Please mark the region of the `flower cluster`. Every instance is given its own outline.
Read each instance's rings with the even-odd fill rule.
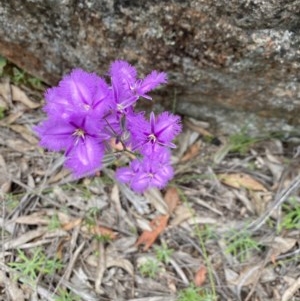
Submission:
[[[152,99],[147,93],[160,85],[166,83],[167,77],[165,73],[153,71],[143,79],[138,79],[136,69],[125,61],[116,61],[111,64],[109,72],[110,84],[94,73],[89,73],[79,69],[75,69],[61,80],[58,86],[47,90],[45,94],[46,104],[44,108],[48,118],[34,129],[40,138],[40,145],[52,151],[64,151],[65,157],[65,166],[71,170],[76,177],[80,177],[93,174],[102,167],[103,155],[110,150],[109,143],[113,137],[121,143],[124,151],[129,150],[135,154],[135,158],[128,167],[119,168],[116,173],[117,178],[120,182],[127,183],[135,192],[142,192],[151,187],[163,188],[173,176],[173,169],[170,163],[170,149],[176,146],[171,142],[181,130],[180,118],[167,112],[157,115],[151,112],[150,121],[146,119],[144,112],[135,112],[135,104],[141,98]]]

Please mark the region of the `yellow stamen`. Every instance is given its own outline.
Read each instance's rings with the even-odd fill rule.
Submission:
[[[73,136],[78,136],[76,137],[84,138],[85,134],[84,130],[79,128],[75,130],[73,134]]]
[[[157,139],[155,135],[154,134],[150,134],[148,137],[151,142],[156,142]]]

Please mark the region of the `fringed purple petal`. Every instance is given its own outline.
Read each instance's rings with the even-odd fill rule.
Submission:
[[[59,84],[59,86],[51,89],[48,89],[45,95],[46,101],[46,105],[44,109],[49,115],[57,117],[64,114],[63,118],[69,116],[74,112],[79,112],[77,111],[85,112],[96,111],[99,116],[103,116],[108,111],[112,97],[109,87],[103,79],[94,73],[89,73],[79,69],[74,69],[70,74],[65,76]]]
[[[155,127],[155,135],[157,136],[158,140],[162,142],[163,143],[168,143],[172,141],[181,131],[182,127],[181,128],[180,118],[181,117],[174,115],[167,112],[164,112],[158,116],[156,120]]]
[[[142,96],[148,92],[154,89],[158,86],[167,82],[167,74],[163,72],[158,72],[154,70],[148,75],[142,81],[137,91],[138,94]]]
[[[73,139],[72,134],[74,131],[74,127],[67,122],[63,120],[48,119],[39,125],[34,128],[34,130],[40,138],[40,144],[41,146],[53,151],[58,151],[66,149],[70,147],[73,143]]]
[[[137,74],[136,69],[127,62],[126,61],[118,60],[114,62],[113,62],[110,67],[109,73],[111,77],[119,80],[124,84],[135,82]]]
[[[87,136],[84,140],[79,140],[78,142],[69,153],[65,165],[66,167],[72,170],[73,173],[76,178],[82,177],[82,176],[94,174],[97,170],[101,168],[102,163],[101,163],[104,153],[104,147],[94,139]]]
[[[141,172],[135,175],[132,180],[130,186],[135,192],[142,193],[149,187],[150,180],[149,182],[149,175],[145,173]]]
[[[71,100],[73,105],[82,104],[91,105],[91,101],[93,96],[97,88],[98,76],[95,74],[86,72],[80,69],[74,69],[70,75],[65,76],[63,80],[59,84],[58,90],[60,90],[61,94]]]
[[[140,149],[146,142],[147,144],[147,136],[150,131],[150,125],[148,121],[145,118],[143,113],[139,113],[141,114],[131,114],[129,119],[127,121],[127,128],[130,134],[131,134],[131,138],[130,140],[132,145],[132,149],[135,150]]]
[[[130,183],[132,179],[135,174],[130,167],[122,167],[118,169],[117,170],[115,175],[117,180],[122,183],[126,183],[126,184]]]

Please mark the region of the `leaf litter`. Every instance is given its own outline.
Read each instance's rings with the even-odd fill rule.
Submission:
[[[288,221],[286,207],[293,197],[293,205],[289,210],[300,207],[299,186],[300,157],[296,156],[298,145],[291,143],[289,137],[280,139],[268,137],[250,140],[244,139],[248,144],[241,154],[232,143],[236,140],[221,136],[212,130],[212,125],[185,117],[185,127],[173,156],[175,167],[175,178],[165,191],[152,190],[142,195],[135,194],[127,187],[112,181],[114,171],[110,167],[94,177],[75,181],[63,167],[60,155],[45,152],[37,146],[37,139],[31,128],[44,117],[41,111],[42,95],[27,88],[17,87],[4,78],[0,84],[0,105],[4,107],[4,115],[0,122],[0,183],[2,247],[0,271],[1,300],[60,300],[62,290],[74,295],[81,300],[126,300],[139,301],[176,300],[180,291],[193,285],[201,289],[201,297],[213,296],[213,300],[300,300],[299,233],[297,210]],[[20,249],[30,261],[38,249],[44,257],[46,262],[56,259],[61,263],[55,267],[55,274],[49,275],[37,270],[38,277],[32,281],[13,267],[22,262]],[[141,263],[151,260],[158,265],[157,275],[152,278],[141,270]],[[158,252],[164,252],[162,246],[173,251],[168,261],[158,261]]]

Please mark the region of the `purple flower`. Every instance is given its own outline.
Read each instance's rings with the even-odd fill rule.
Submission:
[[[116,178],[121,182],[126,183],[135,191],[141,193],[148,189],[153,187],[164,188],[167,184],[169,180],[173,177],[173,169],[170,163],[170,154],[167,149],[163,149],[158,153],[154,153],[149,157],[144,157],[141,161],[140,159],[136,159],[132,161],[129,167],[124,167],[117,170],[116,174]]]
[[[121,140],[128,148],[132,148],[132,135],[128,129],[132,126],[133,127],[140,128],[140,120],[145,121],[144,112],[139,113],[135,113],[132,108],[128,108],[126,114],[121,113],[112,111],[111,114],[104,118],[106,123],[105,132],[112,137],[116,138],[117,142]]]
[[[118,111],[122,112],[133,105],[140,97],[146,98],[151,100],[151,97],[146,94],[147,93],[155,88],[160,85],[167,82],[167,77],[166,73],[161,72],[153,71],[147,76],[143,79],[137,79],[137,73],[135,68],[125,61],[116,61],[111,64],[110,70],[110,74],[113,88],[114,97]]]
[[[123,167],[119,168],[116,172],[116,177],[119,181],[123,183],[130,184],[135,175],[140,171],[141,167],[141,161],[137,159],[136,159],[132,161],[131,162],[129,166],[130,167]]]
[[[65,166],[70,169],[76,177],[80,177],[84,175],[91,174],[101,167],[101,161],[104,154],[104,147],[103,142],[109,138],[109,136],[100,133],[104,126],[102,122],[88,118],[88,115],[79,114],[70,116],[72,117],[61,119],[56,119],[52,118],[48,119],[34,129],[40,138],[40,145],[50,150],[57,151],[64,150],[66,158]]]
[[[171,141],[179,134],[181,130],[180,117],[169,113],[168,112],[164,112],[156,117],[152,111],[150,118],[150,122],[146,121],[142,116],[138,116],[134,121],[129,124],[129,131],[131,132],[133,145],[133,149],[140,149],[144,154],[148,155],[159,150],[162,147],[166,147],[175,148],[176,146]]]
[[[89,73],[79,69],[74,69],[71,74],[64,77],[60,82],[58,87],[48,89],[45,95],[46,101],[46,105],[43,110],[54,117],[60,116],[62,118],[66,118],[75,112],[95,113],[98,117],[98,118],[106,114],[112,103],[112,95],[108,85],[105,81],[94,73]]]
[[[163,188],[173,176],[173,169],[170,163],[170,153],[169,148],[175,147],[172,141],[181,130],[180,118],[167,112],[156,116],[152,112],[149,121],[144,117],[144,113],[136,113],[134,106],[137,100],[141,97],[151,99],[148,93],[159,85],[167,82],[167,75],[163,72],[153,71],[143,79],[138,78],[136,69],[125,61],[118,60],[111,64],[109,72],[111,79],[111,87],[100,77],[93,73],[89,73],[79,69],[75,69],[61,80],[58,86],[47,90],[45,94],[46,104],[44,108],[48,118],[34,129],[40,138],[40,145],[52,151],[64,151],[66,159],[65,166],[70,169],[77,178],[94,173],[101,167],[104,153],[108,148],[110,138],[116,138],[116,142],[120,142],[127,152],[129,148],[137,152],[137,158],[130,163],[128,167],[119,168],[115,174],[119,181],[127,184],[135,191],[142,192],[151,187]]]

